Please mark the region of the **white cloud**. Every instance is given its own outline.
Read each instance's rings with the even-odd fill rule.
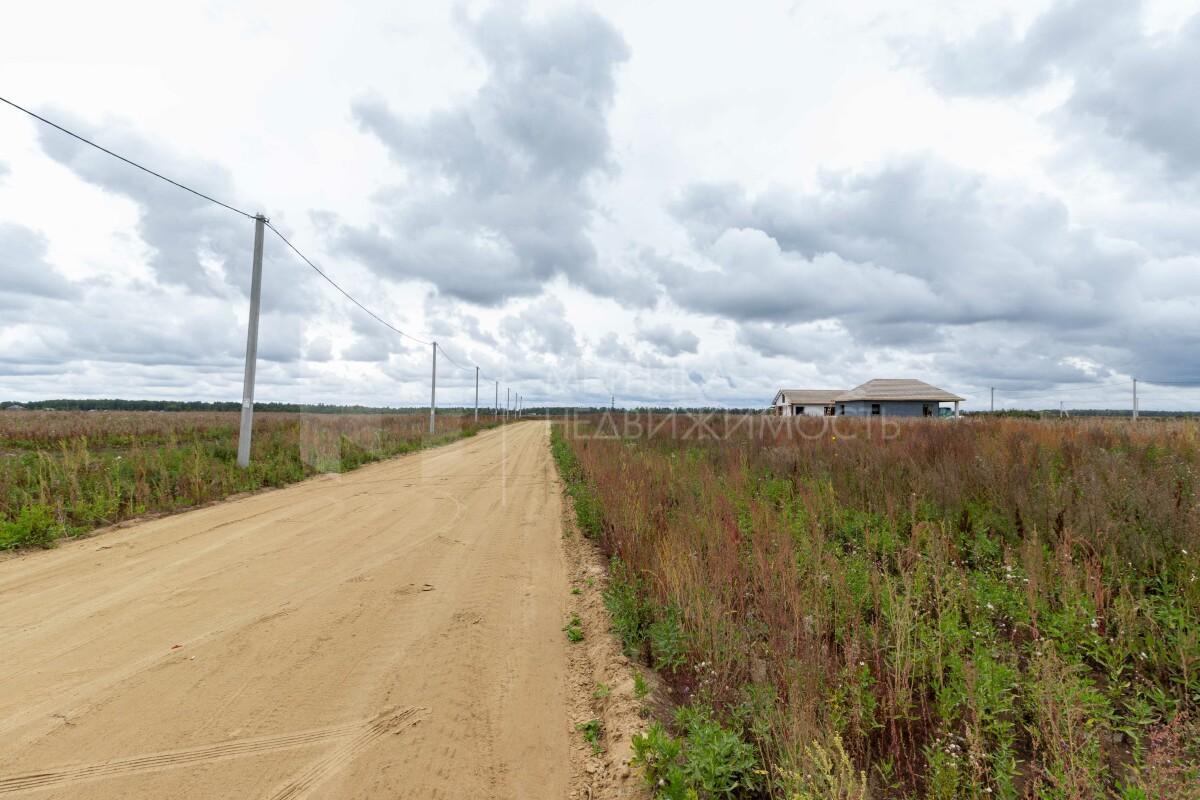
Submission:
[[[205,3],[171,12],[187,37],[145,37],[168,12],[143,7],[144,28],[83,6],[54,43],[4,37],[0,81],[20,100],[203,191],[265,213],[333,278],[400,328],[443,347],[445,398],[473,397],[473,364],[537,401],[762,405],[780,384],[849,385],[876,376],[915,375],[983,401],[990,385],[1030,402],[1051,402],[1059,386],[1100,394],[1129,377],[1200,382],[1192,354],[1200,344],[1199,98],[1190,78],[1200,45],[1200,17],[1189,3],[1019,0],[1002,17],[983,5],[871,1],[851,8],[781,1],[748,9],[696,3],[537,2],[521,9],[370,2],[322,14],[270,0],[263,7]],[[238,398],[243,354],[252,224],[0,108],[0,394],[23,398],[49,394]],[[266,250],[259,395],[265,399],[418,404],[428,401],[429,348],[398,337],[358,311],[269,236]],[[54,9],[30,3],[12,10],[6,31],[62,27]],[[1196,407],[1200,390],[1146,391],[1164,404]],[[221,42],[219,63],[198,59]]]

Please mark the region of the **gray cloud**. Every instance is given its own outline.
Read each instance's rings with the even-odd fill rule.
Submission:
[[[494,347],[500,344],[492,333],[484,329],[478,317],[465,310],[463,306],[449,298],[431,292],[425,297],[424,312],[428,333],[438,338],[440,342],[448,342],[457,339],[474,346],[486,345]]]
[[[577,358],[581,353],[575,330],[566,317],[567,311],[562,302],[553,296],[545,296],[514,315],[506,316],[500,324],[507,348],[518,352],[513,360],[519,363],[532,354],[547,354],[563,358]]]
[[[672,297],[686,307],[748,321],[794,323],[837,317],[857,336],[871,328],[907,325],[968,324],[992,320],[1020,321],[1053,318],[1065,324],[1096,325],[1108,318],[1107,304],[1120,302],[1120,284],[1134,263],[1129,248],[1101,243],[1093,233],[1071,228],[1066,208],[1057,200],[989,182],[980,175],[935,162],[909,159],[869,174],[825,173],[816,192],[803,194],[776,187],[753,199],[733,186],[700,186],[689,189],[674,209],[704,254],[721,267],[717,273],[678,265],[662,275]]]
[[[686,353],[696,353],[699,348],[700,340],[694,333],[686,330],[678,330],[666,323],[644,325],[639,323],[637,330],[639,338],[651,345],[659,352],[668,357],[673,357]]]
[[[210,296],[249,295],[254,229],[254,222],[148,175],[49,127],[37,128],[38,140],[45,154],[89,183],[134,202],[138,211],[138,236],[153,250],[148,262],[158,283],[184,287],[196,294]],[[199,158],[181,155],[154,144],[120,122],[108,122],[101,127],[56,108],[48,115],[82,134],[216,198],[238,201],[229,172],[222,166]],[[316,300],[308,273],[299,269],[295,258],[268,230],[264,250],[264,290],[261,303],[264,311],[301,311],[313,309]]]
[[[1147,35],[1141,22],[1143,4],[1138,0],[1075,0],[1055,4],[1019,36],[1010,19],[983,26],[966,40],[953,43],[921,41],[908,48],[908,59],[922,63],[935,87],[952,94],[999,96],[1030,90],[1059,78],[1070,80],[1069,97],[1056,116],[1060,129],[1116,168],[1128,168],[1131,152],[1159,160],[1167,177],[1191,181],[1200,171],[1200,82],[1193,79],[1200,60],[1200,12],[1190,17],[1177,32]]]
[[[691,186],[674,208],[707,265],[666,264],[660,276],[672,299],[684,308],[741,321],[738,340],[761,353],[819,361],[819,349],[788,343],[786,326],[833,319],[862,347],[921,354],[958,365],[975,364],[981,377],[997,365],[992,353],[1013,352],[1013,360],[1054,381],[1082,372],[1060,369],[1073,358],[1088,358],[1110,369],[1185,380],[1186,350],[1198,342],[1200,289],[1188,276],[1193,267],[1192,258],[1156,259],[1135,241],[1110,239],[1074,225],[1061,202],[936,162],[907,160],[871,173],[826,173],[813,193],[792,192],[776,187],[752,198],[737,186]],[[1025,351],[1041,353],[1041,359],[1025,358]]]
[[[855,351],[850,347],[849,335],[839,326],[806,326],[802,327],[759,323],[744,323],[738,326],[736,337],[738,342],[767,357],[783,357],[811,363],[826,362],[834,358],[842,361],[855,357]]]
[[[620,363],[629,363],[635,359],[635,355],[631,349],[621,341],[620,337],[614,332],[610,331],[602,336],[591,349],[597,358]]]
[[[39,143],[46,154],[89,183],[133,201],[139,210],[138,234],[154,251],[149,262],[159,282],[187,287],[192,291],[210,295],[223,293],[223,281],[204,268],[203,260],[215,262],[233,286],[248,285],[248,278],[241,279],[250,260],[253,229],[250,221],[154,178],[53,129],[44,126],[37,129]],[[151,143],[120,123],[107,123],[101,128],[58,108],[46,113],[89,138],[100,140],[113,149],[145,162],[213,196],[232,197],[232,179],[223,167],[197,159],[183,158]]]
[[[588,181],[611,166],[607,114],[614,98],[614,68],[628,57],[628,48],[614,28],[596,14],[583,8],[557,12],[540,21],[529,20],[497,5],[475,21],[460,19],[468,42],[482,55],[489,74],[477,94],[462,106],[432,114],[420,121],[400,118],[378,100],[356,102],[352,111],[361,128],[377,137],[411,176],[410,186],[379,194],[387,221],[383,227],[344,227],[340,247],[385,276],[429,280],[444,294],[483,305],[495,305],[507,298],[536,294],[550,277],[565,273],[585,285],[602,286],[588,229],[594,206]]]
[[[32,297],[59,299],[71,299],[79,296],[79,289],[73,285],[46,260],[48,244],[43,236],[16,224],[0,222],[0,305],[22,304]]]
[[[320,336],[309,341],[306,346],[304,352],[304,360],[310,362],[322,363],[331,361],[333,358],[333,352],[332,343],[328,337]]]

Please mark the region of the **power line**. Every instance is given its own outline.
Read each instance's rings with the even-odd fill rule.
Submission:
[[[105,147],[0,95],[0,101],[40,122],[108,155],[189,193],[250,219],[259,219],[257,215],[231,205],[164,175]],[[264,218],[264,224],[302,260],[345,297],[378,322],[401,336],[424,345],[431,345],[432,341],[425,340],[399,329],[366,306],[336,282]],[[474,367],[465,367],[439,346],[444,357],[458,368],[466,370]]]
[[[470,367],[464,366],[449,355],[443,345],[439,344],[439,349],[444,357],[451,363],[463,370],[474,369],[474,366]]]
[[[403,331],[388,322],[363,304],[332,279],[270,223],[266,221],[266,226],[280,238],[290,249],[323,278],[343,295],[374,319],[397,334],[424,345],[432,345],[431,341],[424,340]]]
[[[251,219],[256,218],[253,214],[216,199],[206,194],[174,180],[143,165],[110,150],[80,135],[1,96],[0,101],[28,115],[33,118],[66,134],[121,161],[188,192],[210,202]]]

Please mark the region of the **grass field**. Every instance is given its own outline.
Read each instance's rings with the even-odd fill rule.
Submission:
[[[447,414],[438,416],[438,435],[428,436],[426,414],[366,415],[256,413],[250,469],[242,470],[235,465],[239,415],[233,412],[20,412],[0,413],[0,549],[52,545],[56,539],[151,512],[176,511],[237,493],[294,482],[321,472],[344,471],[372,461],[471,435],[478,430],[469,416]]]
[[[659,797],[888,798],[1200,798],[1200,433],[1195,422],[1037,421],[1005,419],[917,422],[886,431],[840,420],[834,432],[820,419],[706,424],[704,439],[679,434],[689,427],[643,417],[633,438],[598,437],[596,424],[557,425],[553,445],[583,529],[613,557],[607,603],[627,651],[653,664],[671,686],[679,711],[636,741],[637,760]]]

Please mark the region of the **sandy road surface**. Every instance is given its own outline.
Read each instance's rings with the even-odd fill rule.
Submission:
[[[561,798],[567,796],[571,764],[563,624],[568,587],[561,546],[561,498],[547,448],[548,425],[530,421],[422,453],[132,527],[0,562],[0,798]]]

